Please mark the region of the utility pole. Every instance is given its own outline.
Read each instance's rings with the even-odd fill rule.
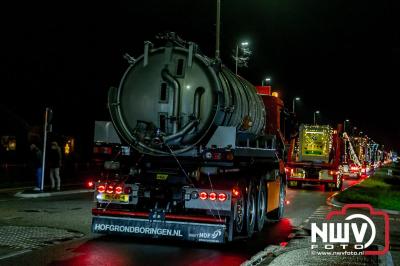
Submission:
[[[51,132],[51,124],[50,127],[50,131],[49,129],[49,125],[52,119],[52,111],[50,108],[46,108],[45,114],[44,129],[43,151],[42,154],[42,167],[41,186],[41,191],[43,191],[44,187],[44,183],[45,167],[46,151],[47,137],[47,133],[50,132]]]
[[[292,112],[295,113],[295,101],[300,101],[300,97],[295,97],[292,102]]]
[[[235,73],[237,76],[238,72],[238,62],[239,58],[238,60],[239,52],[239,47],[237,43],[236,47],[235,58]]]
[[[314,112],[314,125],[316,125],[316,114],[319,114],[321,112],[317,110],[317,111]]]
[[[246,42],[237,43],[236,46],[233,57],[235,61],[235,73],[237,76],[238,72],[239,63],[242,68],[243,66],[247,67],[247,62],[249,59],[249,57],[251,54],[252,53],[248,47],[249,43],[250,42],[244,41]],[[239,55],[240,51],[242,55],[240,57]]]
[[[220,59],[220,18],[221,0],[217,0],[216,23],[216,47],[215,56],[217,60]]]

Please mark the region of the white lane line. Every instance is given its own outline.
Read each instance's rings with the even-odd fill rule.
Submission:
[[[0,255],[0,260],[16,256],[21,255],[28,252],[33,251],[29,249],[25,249],[27,250],[23,250],[14,252],[1,256]]]

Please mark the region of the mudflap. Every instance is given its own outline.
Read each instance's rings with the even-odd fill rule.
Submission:
[[[93,216],[92,221],[92,232],[102,234],[113,234],[153,238],[157,238],[176,239],[199,242],[221,243],[225,243],[225,236],[226,226],[223,224],[218,224],[196,223],[180,221],[150,221],[146,219],[128,218]]]

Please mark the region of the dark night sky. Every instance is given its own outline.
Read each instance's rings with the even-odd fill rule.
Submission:
[[[320,110],[322,122],[334,124],[347,118],[378,142],[400,148],[399,100],[397,96],[398,86],[394,81],[399,59],[399,34],[392,26],[390,6],[383,1],[339,0],[331,1],[309,0],[288,1],[284,0],[255,1],[222,0],[222,60],[233,69],[230,52],[236,43],[246,39],[250,42],[253,55],[247,69],[240,69],[240,74],[254,84],[259,84],[266,75],[272,76],[272,86],[282,94],[287,106],[291,109],[293,96],[301,96],[302,102],[295,107],[303,121],[311,123],[314,110]],[[12,6],[1,6],[1,21],[2,47],[0,52],[2,83],[0,102],[16,112],[31,124],[40,124],[45,105],[53,107],[55,114],[55,130],[63,133],[91,137],[93,120],[109,119],[105,106],[107,91],[110,86],[117,86],[127,65],[122,56],[125,52],[137,56],[141,54],[144,40],[152,40],[155,34],[167,30],[175,31],[185,39],[197,42],[206,54],[213,56],[215,29],[215,0],[147,1],[100,2],[89,4],[55,1],[51,4],[25,3],[16,3]]]

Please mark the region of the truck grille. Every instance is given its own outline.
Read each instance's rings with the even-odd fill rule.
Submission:
[[[305,169],[306,171],[306,178],[319,179],[319,173],[320,169],[310,168],[309,169]]]

